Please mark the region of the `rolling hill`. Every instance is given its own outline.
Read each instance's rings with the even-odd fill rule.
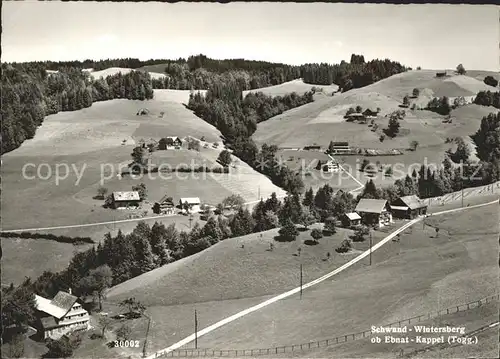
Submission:
[[[302,79],[297,79],[295,80],[289,81],[282,84],[278,85],[255,89],[253,90],[243,91],[243,95],[245,96],[249,93],[261,92],[269,96],[283,96],[290,93],[295,92],[298,94],[301,94],[311,90],[313,87],[317,89],[322,89],[324,93],[329,95],[338,90],[338,86],[334,84],[327,86],[319,85],[315,85],[304,83]]]
[[[140,71],[139,69],[121,68],[115,67],[111,67],[113,68],[108,68],[103,70],[97,71],[88,71],[93,78],[97,79],[101,77],[105,78],[105,77],[119,73],[125,74],[130,72],[133,71]],[[149,73],[152,79],[157,79],[166,77],[166,75],[162,73],[150,72]]]

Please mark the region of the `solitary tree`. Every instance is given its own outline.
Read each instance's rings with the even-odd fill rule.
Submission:
[[[224,167],[228,167],[231,163],[231,155],[229,151],[225,150],[222,150],[218,157],[218,162]]]
[[[144,149],[140,146],[138,146],[134,148],[132,153],[131,155],[135,164],[143,165],[145,161],[144,158]]]
[[[414,88],[412,93],[414,98],[415,98],[419,97],[420,91],[418,88]]]
[[[387,133],[388,133],[389,136],[394,137],[399,133],[400,124],[398,119],[395,117],[391,117],[389,120]]]
[[[435,229],[436,235],[436,239],[439,235],[439,228],[436,227]]]
[[[386,168],[385,172],[385,176],[390,177],[393,175],[393,170],[391,166],[390,166]]]
[[[404,96],[403,101],[403,106],[405,107],[409,107],[410,103],[409,98],[406,94],[406,96]]]
[[[498,80],[491,76],[486,76],[484,80],[484,82],[485,84],[493,87],[497,87],[498,83]]]
[[[461,64],[459,64],[456,69],[457,73],[461,75],[463,75],[467,72],[466,71],[463,65]]]
[[[360,167],[360,171],[363,172],[370,164],[370,163],[367,159],[363,159],[363,160]]]
[[[296,227],[291,221],[287,221],[283,227],[278,231],[280,237],[287,241],[294,241],[298,235],[299,233]]]
[[[336,232],[336,218],[334,217],[329,217],[325,219],[324,228],[324,230],[330,234],[335,234]]]
[[[318,243],[319,241],[323,236],[323,234],[321,230],[316,228],[312,230],[310,234],[311,236],[314,240],[314,242]]]
[[[362,107],[358,105],[357,107],[356,105],[356,109],[355,109],[357,113],[361,113],[363,109],[362,108]]]
[[[106,330],[112,322],[110,318],[106,316],[102,315],[104,316],[99,316],[99,317],[98,321],[101,328],[101,338],[104,338],[105,332]]]
[[[102,301],[105,295],[105,291],[110,287],[112,283],[113,275],[111,268],[107,265],[103,265],[95,269],[91,270],[88,276],[82,278],[79,284],[81,291],[85,294],[94,294],[98,297],[99,303],[99,310],[102,311]]]
[[[417,148],[419,144],[419,142],[415,140],[413,140],[412,142],[411,140],[410,147],[413,150],[411,151],[416,151]]]
[[[103,199],[104,199],[106,194],[108,193],[108,189],[104,187],[99,187],[97,190],[97,192],[98,198]]]

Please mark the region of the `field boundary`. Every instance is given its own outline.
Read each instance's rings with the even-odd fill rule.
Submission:
[[[268,355],[279,354],[330,346],[369,337],[372,333],[370,329],[365,331],[337,336],[332,338],[298,344],[268,348],[246,349],[228,349],[224,350],[202,349],[178,349],[167,353],[162,356],[167,357],[219,357]],[[485,304],[500,300],[500,294],[496,294],[463,304],[450,307],[420,315],[404,319],[383,325],[383,327],[392,327],[405,325],[409,325],[442,316],[461,312],[480,307]],[[154,357],[160,357],[160,355]]]

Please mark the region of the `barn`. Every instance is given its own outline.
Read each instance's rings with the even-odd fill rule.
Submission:
[[[140,201],[141,201],[139,193],[136,191],[118,191],[112,193],[113,208],[118,209],[136,207],[140,206]]]
[[[172,198],[167,195],[163,196],[157,203],[156,201],[153,207],[153,212],[156,214],[174,214],[175,212],[175,205]]]
[[[415,195],[405,196],[397,198],[394,202],[389,205],[394,216],[394,217],[401,218],[409,219],[413,219],[421,215],[425,215],[428,207],[419,197]]]
[[[345,228],[349,228],[357,226],[361,224],[361,217],[358,213],[354,212],[350,212],[352,213],[345,213],[341,218],[342,224]]]

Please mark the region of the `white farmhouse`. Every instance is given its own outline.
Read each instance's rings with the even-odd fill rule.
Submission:
[[[199,198],[197,197],[193,197],[191,198],[181,198],[180,200],[180,204],[181,208],[185,211],[185,204],[187,203],[189,208],[189,212],[194,213],[200,212],[201,208],[200,207],[201,203]]]

